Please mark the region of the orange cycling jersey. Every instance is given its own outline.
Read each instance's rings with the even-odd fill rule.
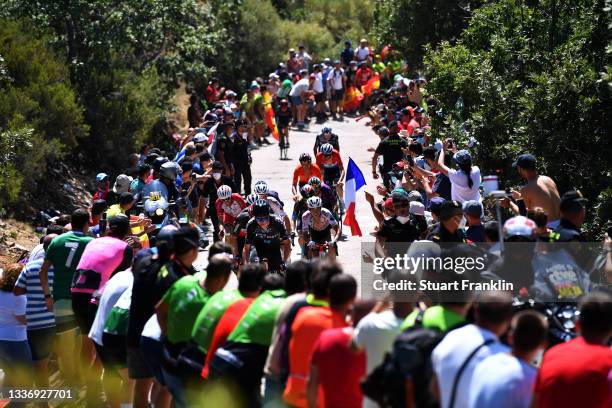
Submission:
[[[342,160],[338,150],[334,149],[332,152],[331,158],[332,160],[331,164],[337,164],[341,169],[344,168]],[[319,167],[320,169],[323,165],[323,162],[325,158],[324,154],[320,152],[316,154],[316,163]]]
[[[297,166],[294,171],[293,176],[292,187],[299,183],[300,187],[308,182],[311,177],[315,176],[321,179],[322,176],[320,168],[315,164],[311,164],[309,170],[307,171],[300,165]]]

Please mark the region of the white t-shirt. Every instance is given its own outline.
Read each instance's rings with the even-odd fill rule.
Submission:
[[[370,313],[361,320],[355,329],[353,336],[354,343],[360,348],[365,350],[366,356],[366,373],[369,374],[383,362],[385,354],[391,351],[394,342],[400,331],[400,327],[404,319],[396,316],[392,310],[387,310],[380,313]],[[364,396],[363,408],[373,408],[379,406],[373,401]]]
[[[15,316],[26,316],[26,311],[27,299],[25,295],[16,296],[11,292],[0,291],[0,340],[7,341],[22,341],[27,340],[27,325],[19,322]]]
[[[356,52],[357,61],[364,61],[369,56],[370,52],[369,48],[367,47],[363,48],[359,47]]]
[[[116,273],[106,284],[97,309],[96,315],[88,336],[90,338],[99,345],[103,345],[102,337],[103,335],[105,322],[112,308],[117,302],[123,293],[133,285],[133,275],[131,269],[127,270]]]
[[[483,347],[474,355],[464,370],[459,381],[456,393],[454,408],[465,408],[469,406],[470,394],[474,370],[479,363],[489,356],[499,353],[506,353],[511,350],[500,342],[495,334],[473,324],[450,331],[432,352],[432,363],[440,391],[441,403],[441,408],[448,408],[450,401],[451,391],[458,369],[475,349],[489,339],[495,339],[494,343]]]
[[[342,68],[336,69],[335,68],[330,72],[329,76],[329,80],[334,90],[339,90],[343,89],[343,81],[344,71]]]
[[[323,83],[323,79],[322,74],[323,73],[319,72],[315,74],[315,80],[313,86],[313,90],[317,93],[322,93],[324,90]]]
[[[533,388],[537,374],[536,368],[511,354],[499,353],[486,358],[475,368],[470,393],[470,402],[469,406],[475,408],[484,407],[507,408],[526,408],[530,407],[533,392]]]
[[[449,169],[448,176],[451,182],[451,198],[461,203],[471,200],[482,201],[479,191],[479,187],[481,183],[481,175],[480,170],[477,166],[473,166],[470,175],[473,182],[472,188],[469,188],[467,176],[463,171],[454,169]]]
[[[302,95],[302,93],[303,93],[309,90],[309,79],[307,78],[303,78],[294,84],[289,94],[292,97],[298,97]]]

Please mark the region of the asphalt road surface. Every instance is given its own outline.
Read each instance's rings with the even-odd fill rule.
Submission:
[[[376,147],[379,138],[372,132],[371,127],[366,126],[367,119],[356,122],[354,118],[345,118],[343,122],[335,121],[327,121],[324,126],[330,126],[339,137],[340,151],[344,165],[348,166],[349,156],[354,161],[364,174],[366,185],[357,193],[356,214],[363,236],[352,236],[349,227],[343,225],[343,237],[338,244],[339,255],[337,259],[342,265],[345,273],[353,275],[359,283],[361,264],[361,243],[365,241],[373,242],[374,238],[370,234],[376,224],[368,204],[365,200],[364,191],[370,191],[375,195],[375,181],[372,177],[371,170],[371,158],[374,153],[368,151],[368,147]],[[315,137],[319,133],[323,125],[312,124],[306,131],[291,130],[289,138],[290,144],[288,155],[288,160],[280,160],[280,151],[276,143],[252,151],[253,162],[252,166],[253,186],[258,179],[267,181],[271,189],[277,191],[285,205],[285,211],[290,215],[293,207],[293,201],[291,197],[291,184],[293,171],[298,164],[298,156],[304,152],[312,153]],[[207,251],[202,251],[196,264],[203,268],[206,263]],[[300,250],[295,239],[296,245],[293,249],[291,259],[294,261],[300,259]],[[233,278],[229,285],[234,287],[236,283]],[[275,141],[270,136],[269,141]]]

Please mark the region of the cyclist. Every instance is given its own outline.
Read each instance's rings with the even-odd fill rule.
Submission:
[[[302,216],[305,211],[307,211],[307,200],[315,194],[313,187],[308,184],[306,184],[300,188],[300,195],[301,199],[297,201],[294,205],[292,216],[293,227],[295,231],[301,231],[301,226]],[[305,244],[301,240],[301,236],[298,236],[298,241],[301,248]]]
[[[259,199],[253,205],[253,218],[248,222],[246,230],[246,237],[243,252],[243,259],[257,259],[261,262],[265,263],[269,272],[281,271],[283,266],[290,257],[291,250],[289,238],[287,231],[281,220],[275,216],[270,214],[271,208],[269,202],[263,199]],[[253,248],[257,254],[250,254]]]
[[[218,198],[215,203],[216,211],[219,216],[220,214],[223,227],[222,233],[227,243],[234,246],[233,237],[231,234],[237,217],[246,206],[246,203],[240,194],[233,192],[231,187],[227,185],[222,185],[217,190],[217,194]]]
[[[299,198],[297,188],[300,188],[306,184],[307,184],[309,179],[314,176],[320,178],[322,177],[321,170],[317,164],[312,164],[312,160],[311,156],[307,153],[302,153],[299,158],[299,165],[295,169],[293,174],[292,187],[292,193],[295,201]]]
[[[289,126],[291,121],[293,117],[293,114],[289,106],[288,100],[283,98],[280,101],[278,109],[276,113],[276,121],[279,133],[284,136],[285,145],[280,147],[288,148],[290,147],[289,140]],[[283,140],[283,138],[280,139]]]
[[[327,127],[324,127],[321,132],[321,134],[317,135],[313,149],[313,152],[315,156],[318,154],[320,148],[323,144],[330,143],[336,151],[340,151],[338,135],[334,134],[331,128]]]
[[[232,230],[233,240],[233,248],[234,254],[240,261],[244,246],[246,234],[246,228],[249,221],[252,217],[252,210],[254,202],[258,200],[259,196],[255,193],[249,194],[246,199],[246,203],[247,207],[244,208],[237,217]]]
[[[268,202],[274,214],[280,218],[284,222],[286,230],[290,235],[292,232],[291,223],[288,215],[284,212],[283,208],[283,204],[278,198],[274,196],[273,192],[269,190],[268,184],[264,181],[259,180],[255,185],[254,190],[258,194],[260,198]]]
[[[307,242],[304,252],[309,259],[318,256],[318,247],[325,245],[328,250],[328,255],[331,259],[335,259],[337,251],[337,247],[336,243],[339,237],[339,230],[338,223],[332,213],[325,208],[322,208],[322,200],[316,196],[312,196],[307,201],[308,210],[302,216],[302,221],[300,233],[300,237],[303,242]]]
[[[336,198],[333,191],[331,187],[324,183],[317,177],[310,177],[309,183],[313,188],[315,192],[315,195],[321,198],[323,207],[327,208],[328,210],[333,212],[336,204]]]
[[[338,197],[343,197],[343,183],[345,172],[342,160],[339,153],[330,143],[327,143],[322,145],[319,152],[316,157],[317,164],[322,171],[324,183],[331,187],[335,186],[335,190]],[[340,210],[342,210],[342,204],[340,199]]]

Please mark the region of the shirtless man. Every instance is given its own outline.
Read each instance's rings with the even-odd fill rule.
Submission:
[[[547,225],[550,228],[555,228],[559,225],[560,212],[559,214],[560,202],[560,196],[556,184],[550,177],[542,175],[538,175],[536,168],[536,157],[530,154],[521,154],[512,166],[517,169],[519,173],[527,182],[522,188],[520,192],[527,209],[533,209],[537,207],[541,207],[547,215],[549,221]]]

